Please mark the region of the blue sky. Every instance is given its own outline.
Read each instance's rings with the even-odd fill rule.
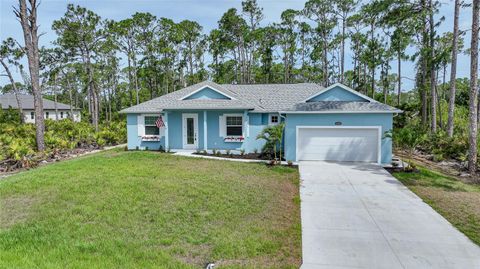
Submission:
[[[40,32],[45,34],[40,38],[40,45],[47,46],[56,38],[55,33],[50,28],[53,21],[61,17],[66,11],[67,3],[74,3],[92,10],[104,18],[119,20],[126,18],[136,12],[149,12],[158,17],[168,17],[177,22],[186,19],[197,21],[203,26],[206,33],[217,26],[217,22],[227,9],[233,7],[241,10],[241,0],[113,0],[78,0],[74,1],[54,0],[42,0],[39,9],[39,18]],[[17,4],[17,0],[0,0],[0,39],[3,40],[8,37],[13,37],[23,43],[21,28],[12,11],[12,6]],[[281,12],[287,9],[300,9],[304,7],[305,0],[258,0],[259,5],[264,8],[265,19],[261,22],[265,25],[279,20]],[[453,1],[445,0],[437,17],[445,16],[445,20],[439,28],[439,32],[452,31],[453,25]],[[460,55],[457,77],[465,77],[469,75],[469,58],[465,55]],[[460,21],[460,28],[465,31],[471,28],[471,8],[462,10]],[[403,63],[403,76],[413,79],[415,71],[413,63]],[[410,79],[403,79],[404,89],[409,89],[414,86]],[[466,33],[465,47],[469,47],[470,43],[468,37],[470,33]],[[351,61],[347,51],[347,70],[351,65]],[[0,85],[7,83],[6,77],[0,77]],[[392,72],[397,71],[396,62],[392,62]],[[16,79],[20,79],[20,75],[16,74]]]

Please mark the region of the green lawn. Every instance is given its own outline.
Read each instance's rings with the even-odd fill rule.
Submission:
[[[447,219],[451,223],[477,244],[480,245],[480,185],[467,184],[460,181],[437,172],[430,171],[423,167],[419,167],[419,173],[406,173],[402,172],[392,174],[414,192],[433,208]]]
[[[215,261],[219,268],[298,268],[301,262],[301,233],[298,188],[298,173],[294,168],[278,167],[270,168],[263,164],[242,163],[181,157],[154,152],[129,152],[114,150],[46,166],[0,180],[0,268],[199,268],[209,261]]]

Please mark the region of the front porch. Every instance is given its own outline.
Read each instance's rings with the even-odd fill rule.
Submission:
[[[242,111],[236,110],[170,110],[159,113],[128,115],[127,120],[127,124],[129,139],[128,149],[140,149],[157,150],[161,149],[173,151],[189,150],[193,151],[198,150],[227,150],[238,151],[243,150],[246,152],[260,151],[263,147],[264,141],[255,139],[257,135],[266,125],[261,114],[251,114],[246,110]],[[161,128],[156,127],[155,122],[160,116],[164,124]]]

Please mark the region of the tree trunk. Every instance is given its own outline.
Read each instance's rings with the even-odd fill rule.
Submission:
[[[64,73],[64,74],[66,78],[67,85],[69,93],[70,112],[69,118],[73,121],[74,120],[73,107],[73,99],[72,90],[72,86],[68,77],[67,74]]]
[[[340,67],[340,71],[341,75],[340,79],[341,83],[344,83],[344,64],[345,46],[345,40],[346,22],[346,18],[345,15],[342,19],[342,33],[341,48]]]
[[[128,89],[130,100],[130,106],[133,106],[133,100],[132,87],[132,83],[131,66],[131,59],[130,55],[127,55],[128,73],[128,78],[129,82]]]
[[[473,0],[472,4],[472,24],[471,47],[470,53],[471,53],[470,73],[469,116],[470,131],[469,134],[469,147],[468,168],[471,175],[475,175],[477,167],[477,128],[478,124],[477,120],[478,106],[478,54],[479,24],[479,18],[480,0]]]
[[[401,100],[401,84],[402,86],[401,77],[401,51],[399,47],[397,54],[398,54],[398,59],[397,57],[398,64],[397,69],[398,67],[398,87],[397,102],[397,106],[400,106]]]
[[[138,82],[137,65],[135,57],[133,60],[133,67],[135,83],[136,99],[136,104],[138,105],[140,103],[139,100],[139,91]]]
[[[97,132],[99,129],[99,125],[98,117],[99,113],[98,100],[98,95],[95,88],[94,81],[93,71],[91,66],[90,59],[89,55],[87,55],[87,59],[86,66],[87,64],[88,82],[88,91],[90,96],[89,100],[90,106],[89,104],[92,124]]]
[[[58,115],[57,97],[57,74],[55,74],[54,81],[54,102],[55,118],[57,122],[59,120]]]
[[[21,123],[24,123],[25,119],[25,115],[23,113],[23,109],[21,101],[19,97],[19,93],[12,75],[9,69],[7,64],[1,59],[0,58],[0,62],[4,68],[11,83],[14,93],[19,111],[19,113],[21,116],[20,121],[21,119]]]
[[[452,45],[452,58],[450,78],[450,91],[448,111],[447,133],[449,137],[453,137],[454,127],[454,111],[455,107],[456,87],[456,75],[457,61],[458,39],[458,35],[459,29],[458,25],[459,21],[459,14],[460,10],[461,2],[460,0],[455,0],[454,25]]]
[[[421,123],[424,128],[428,123],[428,95],[426,83],[427,79],[427,73],[428,67],[427,60],[427,56],[425,52],[429,45],[428,38],[428,33],[426,27],[427,22],[426,21],[426,17],[422,16],[423,23],[422,28],[422,40],[421,57],[422,61],[421,88],[422,92],[421,97],[422,101],[421,114]],[[421,4],[423,12],[426,13],[427,8],[426,4],[426,0],[421,0]]]
[[[429,39],[430,43],[430,60],[429,58],[430,66],[430,81],[431,103],[431,132],[436,134],[437,130],[437,109],[436,102],[437,98],[436,87],[436,73],[435,53],[434,48],[435,50],[435,35],[434,26],[433,9],[432,0],[429,0],[429,25],[430,35]]]
[[[19,19],[22,27],[27,55],[32,90],[34,97],[35,116],[36,134],[37,150],[41,152],[45,151],[44,134],[45,128],[44,124],[43,103],[39,78],[39,54],[38,41],[37,10],[38,5],[36,0],[29,0],[30,6],[27,8],[26,0],[19,0],[19,8],[14,8],[14,12]]]
[[[442,91],[442,95],[441,97],[437,90],[437,102],[439,117],[439,125],[440,129],[444,130],[443,117],[441,101],[444,98],[443,94],[445,90],[444,89],[445,84],[445,80],[446,64],[444,64],[443,69],[443,74]],[[438,67],[436,77],[439,78],[439,73],[438,75],[439,69]]]
[[[371,37],[372,47],[371,72],[371,79],[372,95],[372,99],[375,99],[375,54],[374,37],[375,27],[373,21],[371,24]]]

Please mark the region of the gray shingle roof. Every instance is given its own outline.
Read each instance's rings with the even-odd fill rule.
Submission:
[[[18,107],[17,101],[14,94],[4,94],[0,96],[0,103],[2,109],[7,109],[10,107],[17,109]],[[23,109],[34,110],[34,99],[33,95],[20,94],[19,97]],[[43,106],[45,110],[55,110],[55,102],[47,99],[43,98]],[[57,102],[57,109],[70,109],[69,105]]]
[[[226,84],[219,84],[209,81],[205,81],[162,96],[129,108],[122,110],[121,113],[152,113],[159,112],[163,110],[188,109],[226,109],[251,110],[255,112],[303,111],[347,110],[358,111],[365,111],[369,110],[382,111],[395,111],[395,108],[376,102],[318,102],[304,103],[305,99],[323,90],[324,88],[314,83],[282,84],[258,84],[248,85]],[[212,88],[228,96],[232,97],[232,99],[197,99],[183,100],[181,99],[206,86]]]
[[[320,101],[314,102],[301,103],[294,105],[291,111],[323,111],[336,112],[334,111],[343,112],[347,111],[358,112],[395,112],[400,112],[400,110],[382,103],[378,102],[369,102],[347,101]]]
[[[324,88],[314,83],[299,83],[297,84],[266,84],[244,85],[223,85],[221,86],[233,92],[234,92],[244,100],[246,100],[255,106],[255,112],[276,112],[290,109],[293,104],[301,102],[312,95],[322,90]]]
[[[200,83],[192,85],[182,89],[159,97],[132,107],[122,110],[121,113],[140,113],[159,112],[166,109],[242,109],[254,109],[254,106],[245,102],[238,97],[235,93],[225,89],[220,85],[209,81],[205,81]],[[229,100],[227,99],[202,99],[180,100],[184,97],[205,86],[210,86],[227,95],[231,96],[236,99]]]
[[[123,110],[122,113],[139,113],[158,112],[167,109],[248,109],[257,112],[277,112],[281,110],[288,109],[296,102],[299,102],[322,89],[322,87],[312,83],[288,84],[266,84],[244,85],[217,84],[210,81],[205,81],[188,87]],[[222,99],[211,99],[180,100],[184,97],[205,86],[209,86],[225,94],[234,98],[230,100]]]

